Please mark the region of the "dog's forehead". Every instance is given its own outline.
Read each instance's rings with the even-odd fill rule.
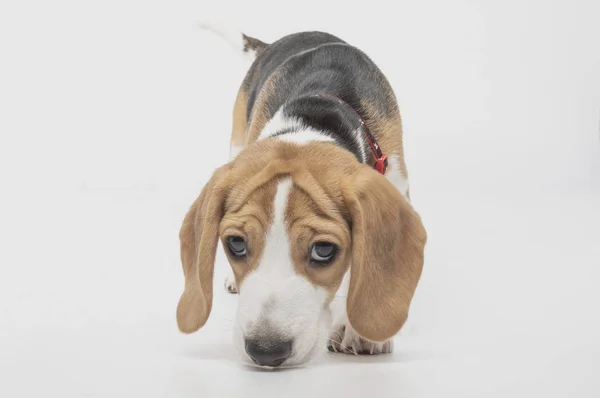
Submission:
[[[221,230],[228,226],[235,225],[245,228],[252,227],[256,233],[264,233],[267,228],[272,224],[274,213],[274,201],[277,189],[277,181],[273,180],[263,185],[251,190],[242,184],[230,186],[229,190],[230,196],[225,200],[224,207],[224,216],[221,225]]]
[[[287,225],[293,224],[297,220],[313,216],[337,219],[342,217],[343,200],[336,191],[335,187],[324,187],[318,183],[316,179],[303,173],[302,175],[280,175],[259,186],[251,187],[247,184],[230,187],[231,196],[225,202],[225,213],[230,215],[245,216],[243,215],[259,216],[270,224],[273,220],[277,208],[282,214]]]
[[[284,144],[258,153],[253,146],[242,152],[232,165],[228,181],[228,193],[224,204],[226,213],[257,211],[261,212],[271,221],[275,197],[280,182],[285,179],[291,179],[292,183],[286,196],[286,211],[292,219],[317,213],[322,216],[333,216],[338,219],[345,210],[341,185],[348,180],[355,169],[353,163],[348,161],[349,154],[328,144],[318,143],[306,145]]]
[[[289,213],[289,209],[299,207],[305,209],[312,209],[310,198],[293,183],[290,175],[283,175],[277,176],[265,183],[258,186],[253,186],[249,183],[234,185],[230,188],[230,195],[224,204],[226,214],[240,216],[259,216],[271,225],[277,206],[287,220]]]

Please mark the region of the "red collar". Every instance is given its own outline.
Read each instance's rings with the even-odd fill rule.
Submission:
[[[347,103],[341,99],[335,96],[328,94],[317,94],[316,97],[326,97],[331,98],[342,104],[346,106],[353,111],[356,115],[362,127],[367,141],[376,159],[376,161],[372,168],[376,169],[380,174],[385,175],[388,165],[388,160],[387,155],[383,153],[379,145],[362,118],[354,108]]]

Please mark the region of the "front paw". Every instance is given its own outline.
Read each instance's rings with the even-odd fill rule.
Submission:
[[[349,324],[341,324],[334,329],[329,338],[328,343],[328,350],[332,352],[356,355],[373,355],[391,353],[393,352],[393,340],[390,339],[380,343],[368,341],[356,333]]]
[[[235,278],[232,272],[228,272],[226,277],[225,278],[224,282],[224,286],[227,291],[232,294],[234,294],[238,293],[238,291],[236,283]]]

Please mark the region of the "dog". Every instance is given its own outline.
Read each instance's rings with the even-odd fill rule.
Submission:
[[[221,242],[233,271],[225,283],[230,292],[240,292],[233,335],[234,344],[245,362],[268,368],[297,366],[307,363],[325,349],[350,354],[379,354],[392,352],[392,339],[404,325],[422,271],[427,235],[420,217],[410,204],[408,178],[403,152],[401,119],[395,95],[384,75],[365,53],[331,34],[320,32],[293,33],[269,44],[246,35],[204,26],[219,34],[253,60],[235,100],[229,162],[216,170],[186,214],[180,232],[180,248],[185,284],[177,309],[177,324],[182,333],[193,333],[202,327],[210,315],[213,297],[213,272],[217,246]],[[331,302],[346,279],[346,310],[332,326]]]

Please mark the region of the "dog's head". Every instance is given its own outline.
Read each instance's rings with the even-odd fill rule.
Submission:
[[[419,217],[407,201],[386,178],[367,166],[360,164],[348,153],[332,144],[318,143],[303,145],[266,140],[249,146],[235,160],[216,171],[186,215],[180,232],[181,256],[185,278],[185,288],[177,309],[178,326],[184,333],[193,333],[204,325],[211,311],[213,291],[213,268],[219,238],[231,264],[240,294],[233,341],[247,360],[273,366],[291,366],[306,362],[324,348],[330,325],[330,304],[346,273],[350,269],[350,282],[347,300],[347,314],[352,327],[365,339],[382,342],[397,333],[407,318],[409,307],[421,273],[426,234]]]

